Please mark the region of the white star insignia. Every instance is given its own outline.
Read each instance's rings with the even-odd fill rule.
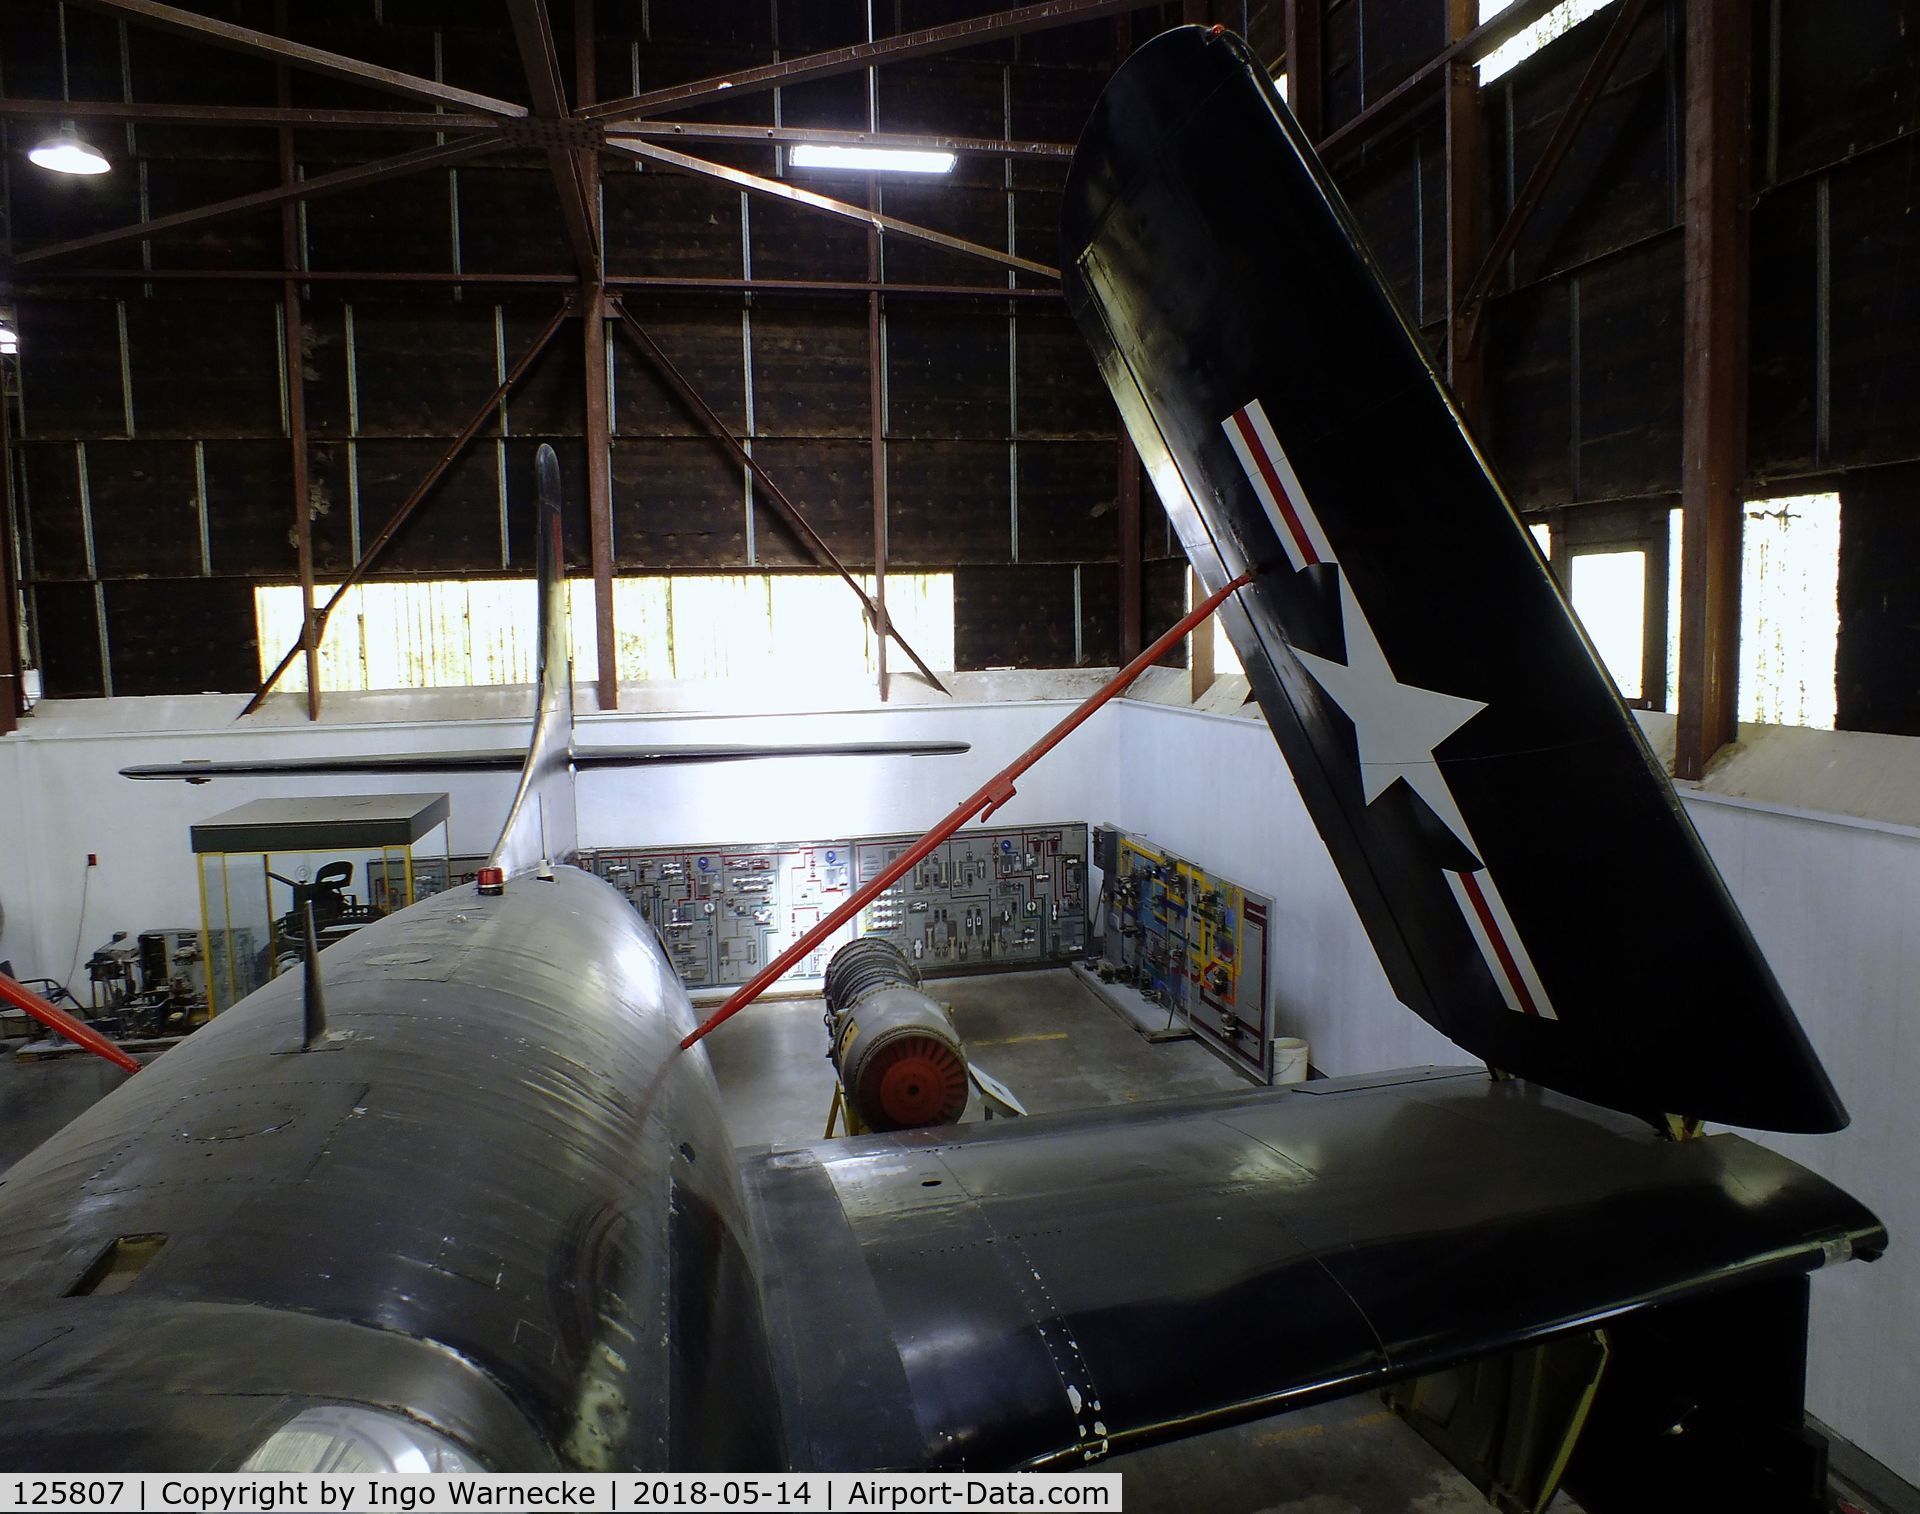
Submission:
[[[1397,781],[1404,780],[1466,847],[1478,855],[1466,823],[1433,756],[1434,749],[1486,707],[1486,703],[1398,682],[1342,571],[1340,588],[1347,661],[1343,664],[1296,649],[1295,654],[1326,694],[1345,712],[1355,727],[1365,800],[1369,805]]]

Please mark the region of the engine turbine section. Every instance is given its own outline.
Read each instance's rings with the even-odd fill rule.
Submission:
[[[844,945],[827,964],[824,989],[830,1054],[841,1083],[842,1097],[856,1128],[879,1132],[954,1123],[965,1112],[970,1080],[965,1054],[946,1010],[918,989],[919,975],[898,947],[881,937],[865,937]]]

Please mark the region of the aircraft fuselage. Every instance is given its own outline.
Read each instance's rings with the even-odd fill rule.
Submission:
[[[551,882],[516,877],[500,898],[454,889],[377,924],[325,952],[327,1040],[302,1051],[299,977],[281,977],[161,1058],[7,1173],[0,1185],[0,1360],[11,1360],[8,1417],[49,1411],[40,1439],[48,1467],[232,1467],[302,1401],[370,1403],[421,1417],[503,1467],[766,1466],[778,1461],[776,1418],[741,1187],[704,1050],[676,1051],[695,1017],[655,937],[624,900],[591,875],[563,866]],[[70,1296],[116,1240],[165,1236],[122,1293]],[[88,1385],[145,1402],[126,1418],[61,1415],[44,1393]],[[163,1409],[165,1433],[140,1429]]]

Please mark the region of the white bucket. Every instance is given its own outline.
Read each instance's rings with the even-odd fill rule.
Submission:
[[[1291,1037],[1276,1037],[1273,1041],[1273,1085],[1302,1083],[1308,1078],[1309,1048],[1307,1040]]]

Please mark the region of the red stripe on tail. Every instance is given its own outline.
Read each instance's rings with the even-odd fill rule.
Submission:
[[[1500,965],[1525,1013],[1538,1018],[1539,1013],[1516,961],[1473,874],[1463,873],[1458,875],[1469,899],[1499,960]]]
[[[1321,561],[1244,407],[1233,413],[1232,419],[1262,475],[1304,560],[1305,565],[1312,566]]]

